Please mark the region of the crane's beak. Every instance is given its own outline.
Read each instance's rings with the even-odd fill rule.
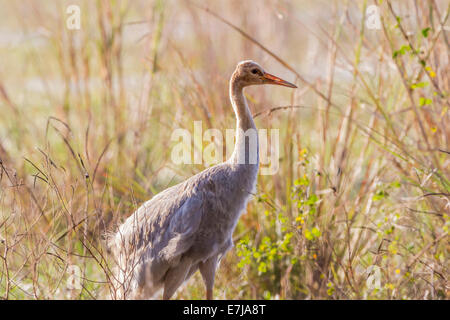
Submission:
[[[288,87],[293,88],[297,88],[297,86],[291,83],[273,75],[268,73],[264,73],[263,78],[264,76],[265,81],[269,84],[279,85]]]

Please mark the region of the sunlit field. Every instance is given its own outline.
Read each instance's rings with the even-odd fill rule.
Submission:
[[[248,87],[245,92],[258,129],[279,130],[279,139],[268,142],[279,148],[275,172],[258,176],[257,191],[233,232],[234,248],[222,259],[215,281],[214,299],[449,299],[450,153],[450,50],[450,0],[343,1],[339,0],[236,0],[200,1],[170,0],[64,1],[0,0],[0,299],[114,299],[115,293],[113,270],[116,264],[107,245],[108,236],[147,199],[208,167],[210,163],[182,164],[173,162],[174,130],[182,128],[192,133],[192,156],[201,155],[209,143],[202,134],[208,129],[234,129],[236,122],[228,94],[228,81],[238,62],[249,58],[259,63],[265,70],[298,85],[296,90],[273,86]],[[176,292],[174,299],[204,299],[205,290],[198,272]],[[80,7],[80,27],[73,28],[73,11],[67,11],[70,4]],[[199,120],[202,132],[193,130]]]

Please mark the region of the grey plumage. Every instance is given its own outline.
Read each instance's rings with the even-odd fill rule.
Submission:
[[[180,183],[161,192],[145,203],[122,224],[110,243],[117,262],[116,280],[119,298],[151,298],[159,289],[164,288],[163,299],[169,299],[180,285],[199,269],[201,273],[206,287],[207,298],[211,300],[216,268],[219,261],[232,246],[232,234],[240,216],[245,209],[248,201],[255,191],[259,161],[259,150],[256,129],[242,90],[246,86],[256,84],[277,84],[292,87],[296,86],[265,72],[259,65],[252,61],[244,61],[239,63],[230,81],[230,97],[237,120],[236,142],[233,154],[227,161],[207,169]]]

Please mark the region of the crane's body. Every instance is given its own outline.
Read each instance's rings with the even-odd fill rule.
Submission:
[[[232,234],[240,216],[244,211],[248,201],[255,191],[259,162],[259,148],[256,128],[242,90],[245,86],[253,84],[277,84],[291,87],[295,85],[264,72],[260,66],[252,61],[244,61],[239,64],[230,81],[230,97],[237,119],[236,142],[233,154],[227,161],[209,168],[180,183],[161,192],[145,203],[122,224],[112,240],[112,248],[118,264],[116,277],[120,298],[151,298],[159,289],[164,288],[163,299],[169,299],[180,285],[199,269],[204,280],[208,299],[212,299],[212,293],[216,268],[220,260],[233,245]]]

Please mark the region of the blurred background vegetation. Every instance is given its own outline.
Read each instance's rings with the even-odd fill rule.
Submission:
[[[235,248],[223,259],[216,279],[215,299],[448,299],[448,243],[450,203],[449,22],[449,0],[354,1],[338,0],[185,1],[181,0],[52,1],[0,0],[0,298],[11,299],[109,299],[112,262],[103,238],[145,201],[162,190],[204,169],[202,165],[174,165],[171,160],[171,134],[176,127],[193,131],[193,122],[201,120],[204,128],[234,128],[235,122],[228,96],[228,80],[238,61],[252,58],[270,72],[296,83],[300,88],[293,91],[275,87],[247,89],[246,94],[258,128],[280,128],[280,168],[274,176],[259,176],[256,194],[234,232]],[[198,273],[175,296],[179,299],[203,299],[204,289]],[[66,26],[67,8],[72,3],[81,7],[81,29],[71,31]],[[377,4],[381,18],[379,28],[368,28],[366,9]],[[82,290],[70,289],[71,265],[80,267]]]

